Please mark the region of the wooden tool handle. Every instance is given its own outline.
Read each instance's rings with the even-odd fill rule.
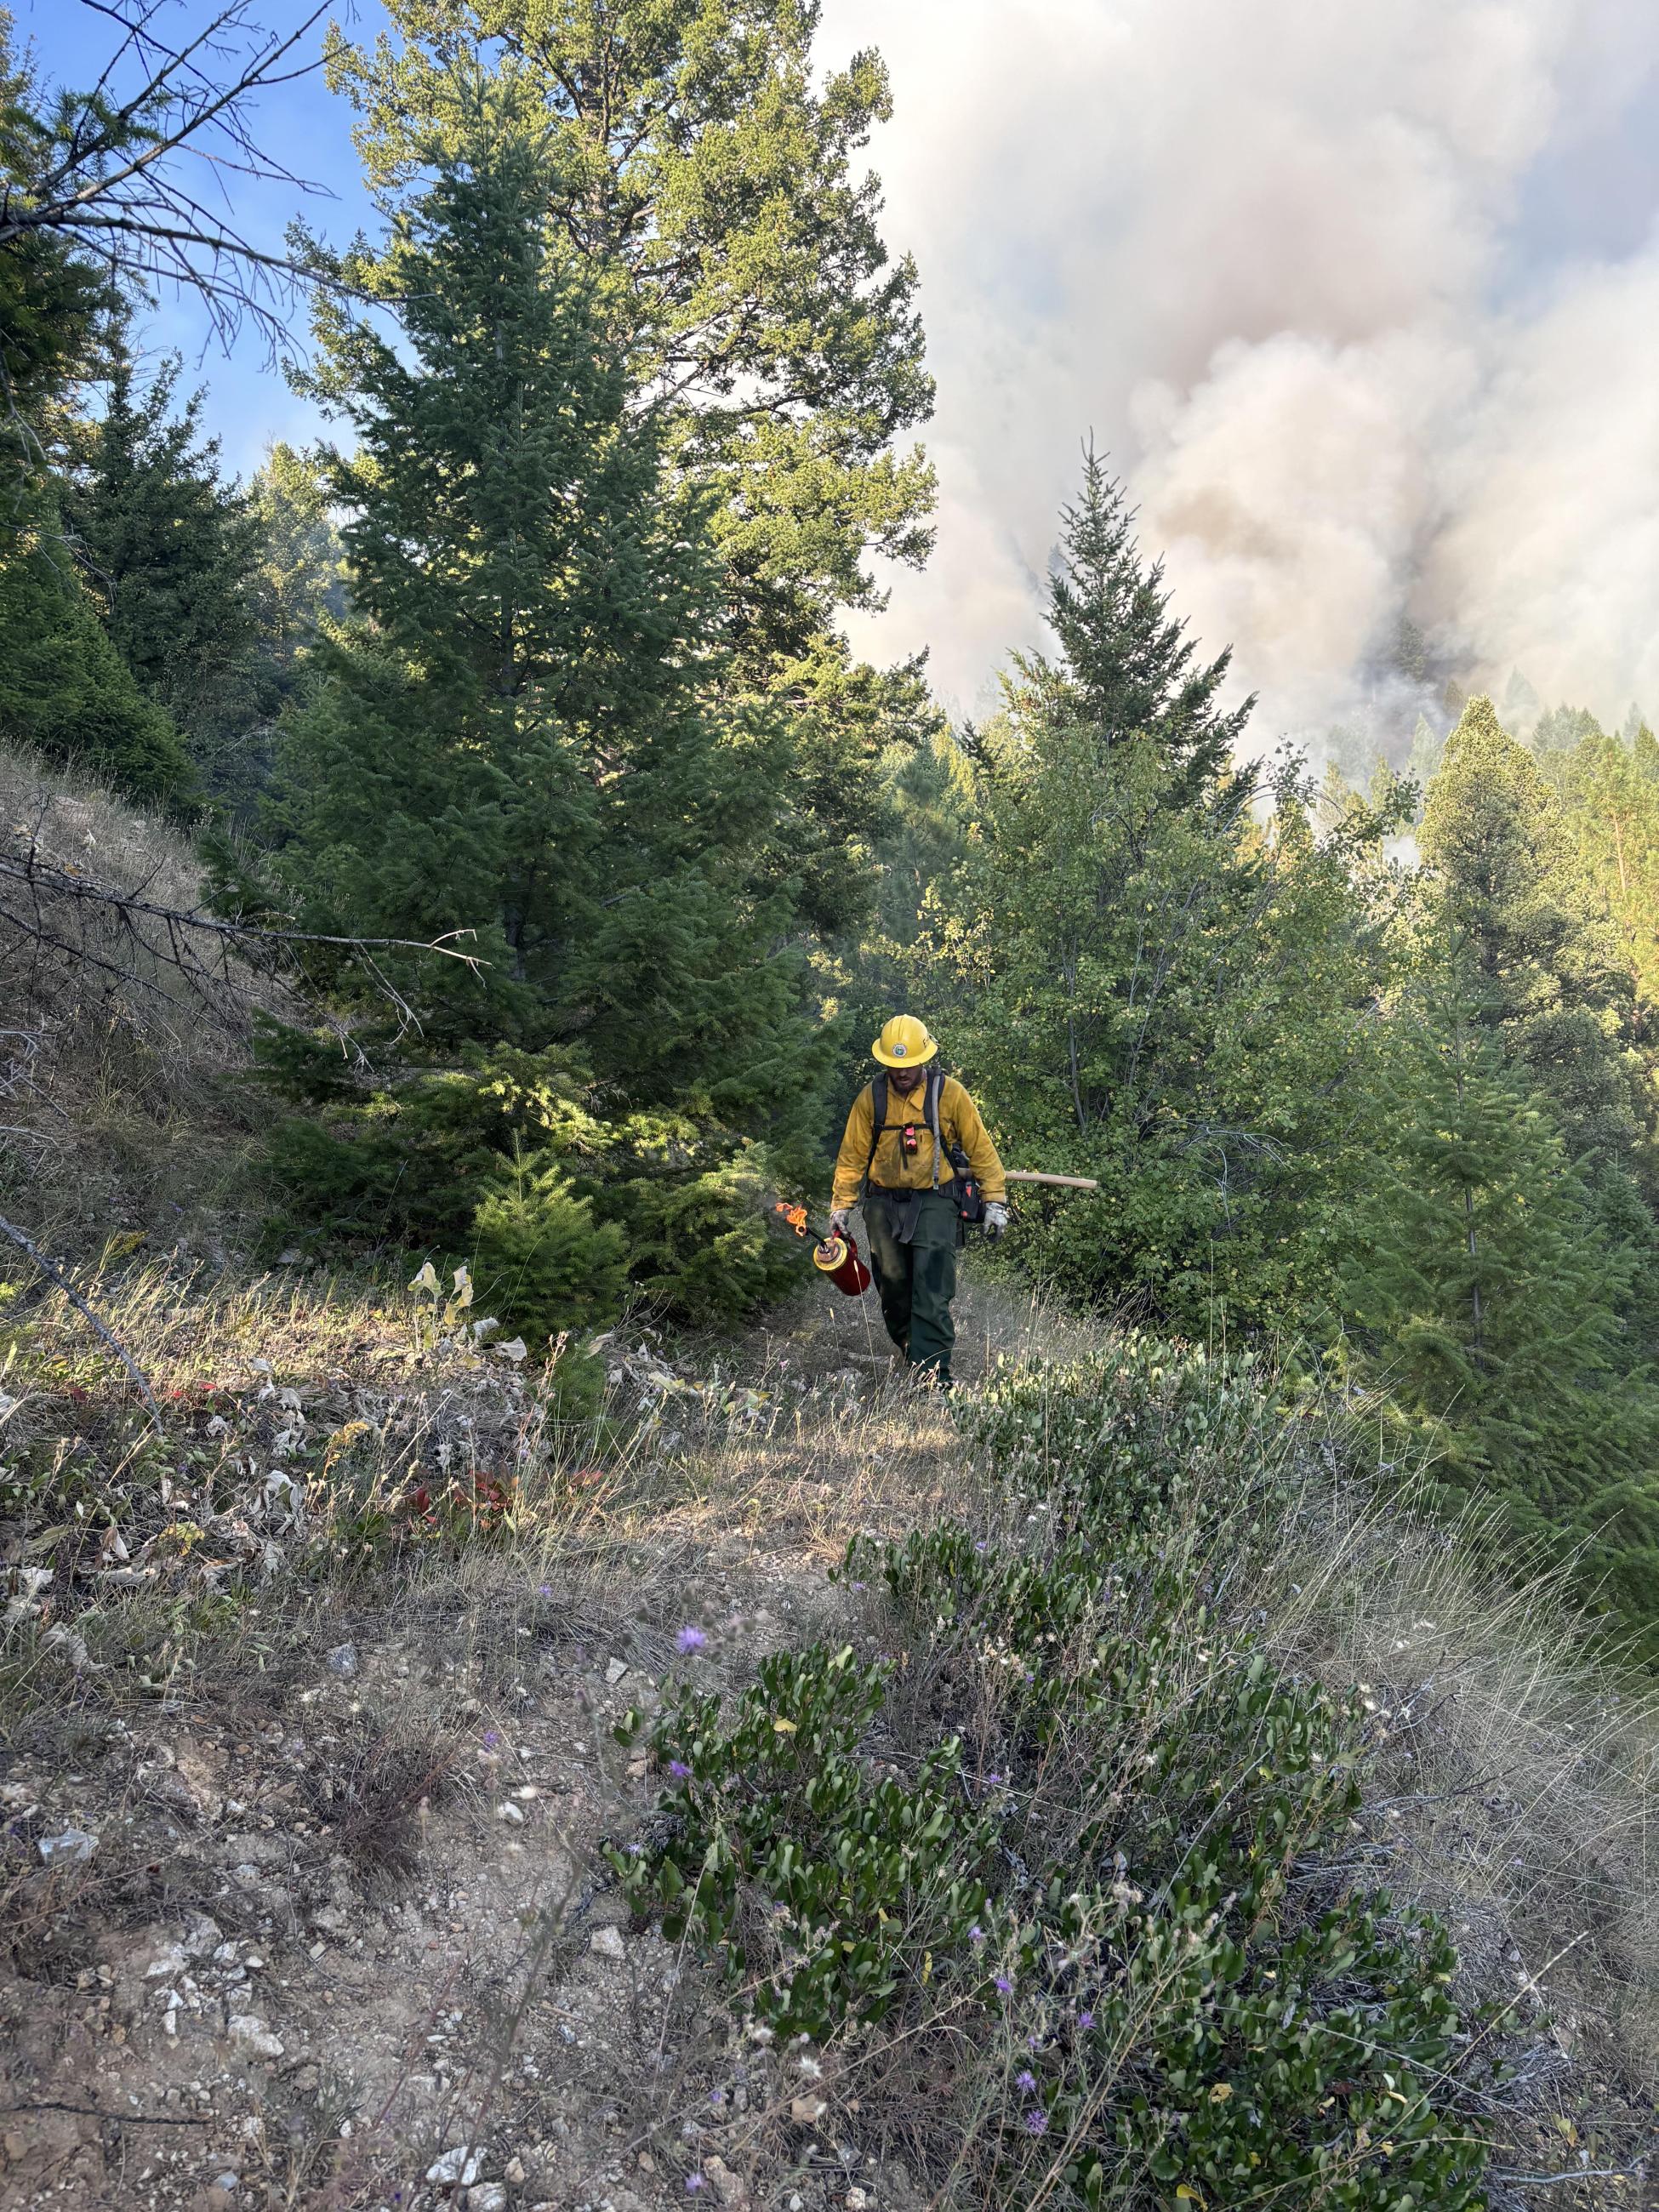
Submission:
[[[1097,1179],[1079,1176],[1007,1169],[1005,1178],[1011,1182],[1024,1182],[1064,1187],[1095,1191],[1100,1188]]]

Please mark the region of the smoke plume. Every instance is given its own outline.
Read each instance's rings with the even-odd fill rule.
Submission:
[[[1038,592],[1085,434],[1108,450],[1140,509],[1139,530],[1205,649],[1231,642],[1240,685],[1261,690],[1257,743],[1358,721],[1396,759],[1445,680],[1501,692],[1517,666],[1547,702],[1567,698],[1616,726],[1633,698],[1659,716],[1659,78],[1646,11],[1623,0],[1376,0],[1325,9],[1297,0],[826,0],[825,58],[876,44],[892,69],[897,114],[874,149],[888,190],[890,238],[917,256],[940,406],[929,441],[941,477],[939,550],[926,576],[894,575],[891,611],[859,624],[859,643],[884,658],[927,644],[941,694],[972,711],[1009,647],[1042,641]],[[1397,651],[1403,622],[1421,633],[1421,673],[1402,676]]]

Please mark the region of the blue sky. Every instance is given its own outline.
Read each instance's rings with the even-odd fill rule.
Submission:
[[[1142,530],[1204,645],[1233,644],[1239,682],[1262,691],[1261,739],[1415,709],[1377,693],[1378,655],[1407,613],[1468,684],[1503,684],[1519,664],[1546,698],[1569,697],[1616,721],[1633,697],[1659,717],[1659,43],[1644,0],[822,0],[825,66],[873,43],[890,63],[896,112],[872,150],[887,186],[889,242],[916,255],[939,407],[926,439],[939,474],[939,548],[925,574],[893,574],[890,611],[851,621],[856,642],[881,659],[925,648],[947,705],[981,709],[1006,649],[1041,642],[1040,585],[1083,437],[1092,433],[1127,479]],[[305,437],[315,420],[248,337],[222,360],[190,306],[162,301],[149,340],[184,350],[233,468],[246,470],[271,436]],[[325,191],[303,210],[335,240],[371,220],[349,141],[350,113],[316,77],[268,94],[258,119],[265,144]],[[82,82],[108,50],[110,24],[75,0],[13,0],[47,76]],[[295,206],[286,189],[239,185],[238,219],[261,244],[276,244]],[[385,19],[377,0],[358,0],[349,27],[368,38]],[[300,0],[264,0],[272,25],[300,21]],[[176,0],[173,21],[200,21],[201,0]]]
[[[350,139],[351,113],[345,102],[329,94],[319,72],[264,93],[252,112],[261,146],[316,191],[302,197],[288,185],[232,176],[207,204],[227,204],[242,233],[262,249],[282,252],[285,229],[296,213],[329,240],[340,242],[375,221]],[[164,295],[144,327],[148,349],[183,352],[190,378],[209,387],[210,426],[221,437],[228,465],[241,473],[257,465],[264,447],[274,438],[299,439],[314,434],[318,419],[307,403],[293,394],[255,335],[246,333],[226,358],[195,302]],[[112,24],[75,0],[15,0],[19,33],[33,45],[42,74],[58,84],[79,88],[112,47]],[[170,37],[198,26],[215,11],[187,0],[167,9],[157,27]],[[370,36],[386,20],[375,0],[360,0],[339,16],[357,34]],[[262,18],[272,28],[289,29],[310,11],[293,0],[273,0]],[[321,52],[321,26],[308,42],[311,58]],[[304,339],[303,313],[295,316],[295,337]],[[198,164],[197,181],[211,183]]]

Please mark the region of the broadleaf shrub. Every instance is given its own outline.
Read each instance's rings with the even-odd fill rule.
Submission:
[[[1214,1603],[1207,1552],[1234,1555],[1286,1481],[1284,1413],[1251,1370],[1135,1338],[1077,1369],[1008,1371],[961,1416],[1002,1480],[1006,1505],[979,1529],[953,1521],[895,1543],[855,1539],[840,1574],[854,1588],[878,1587],[896,1659],[820,1646],[771,1656],[729,1713],[714,1695],[672,1687],[647,1741],[670,1774],[655,1842],[613,1854],[627,1895],[722,1964],[765,2025],[829,2045],[938,2037],[979,2086],[962,2104],[978,2200],[1001,2204],[1316,2203],[1360,2212],[1454,2211],[1481,2203],[1485,2143],[1470,2115],[1477,2047],[1449,1993],[1456,1959],[1437,1924],[1392,1906],[1357,1838],[1368,1721],[1361,1701],[1281,1674],[1254,1634]]]

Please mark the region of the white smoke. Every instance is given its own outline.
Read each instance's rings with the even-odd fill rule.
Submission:
[[[972,708],[1009,647],[1040,641],[1039,584],[1091,429],[1139,502],[1142,545],[1165,556],[1176,605],[1209,652],[1231,642],[1240,685],[1262,691],[1257,742],[1363,714],[1381,691],[1401,710],[1383,668],[1403,617],[1425,630],[1435,668],[1499,690],[1517,664],[1547,700],[1566,696],[1616,725],[1632,697],[1659,713],[1659,526],[1652,489],[1659,449],[1659,240],[1650,228],[1658,101],[1647,11],[1624,0],[1364,0],[1320,9],[1303,0],[825,0],[824,58],[875,44],[890,61],[898,112],[873,149],[888,188],[888,236],[917,256],[939,407],[927,439],[942,479],[939,550],[926,576],[894,575],[891,612],[857,625],[860,644],[886,657],[927,644],[945,698]]]

